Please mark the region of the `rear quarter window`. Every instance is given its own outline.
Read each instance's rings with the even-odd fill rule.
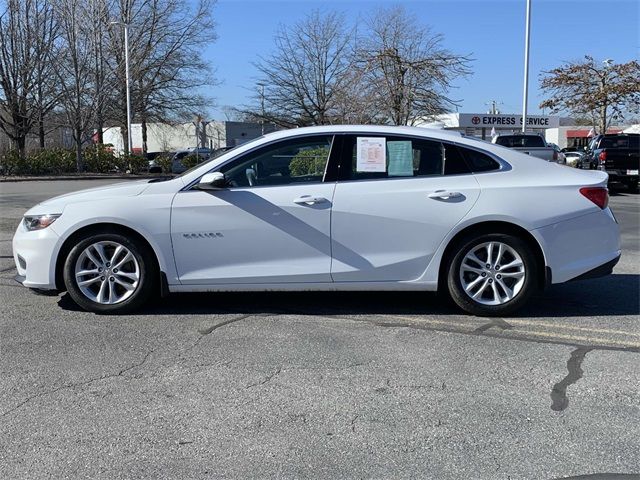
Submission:
[[[458,147],[461,154],[472,172],[476,173],[496,170],[500,169],[500,165],[497,161],[487,154],[470,148]]]

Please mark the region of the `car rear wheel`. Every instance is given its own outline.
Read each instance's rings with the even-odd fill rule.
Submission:
[[[485,234],[467,238],[459,243],[453,254],[453,259],[449,267],[447,278],[448,291],[454,302],[466,312],[481,316],[500,316],[509,314],[521,307],[530,297],[537,285],[537,267],[534,256],[526,242],[515,236],[504,234]]]
[[[72,249],[66,259],[63,272],[65,285],[72,299],[83,309],[98,313],[121,314],[140,307],[152,295],[154,288],[154,279],[158,277],[153,254],[148,247],[140,242],[117,233],[100,233],[87,236]]]

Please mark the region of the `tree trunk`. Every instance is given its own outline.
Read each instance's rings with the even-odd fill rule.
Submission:
[[[599,122],[600,134],[606,134],[607,126],[607,106],[605,105],[600,108],[600,115]]]
[[[82,129],[78,126],[76,126],[75,131],[76,155],[76,164],[78,172],[82,172],[84,168],[83,162],[82,149]]]
[[[20,158],[24,159],[26,155],[26,136],[22,135],[14,138],[14,142],[16,150],[17,150]]]
[[[128,140],[128,130],[126,120],[121,129],[122,139],[123,140],[124,152],[125,155],[131,153],[129,149]]]
[[[42,113],[40,113],[38,123],[39,129],[38,133],[39,137],[39,145],[41,149],[45,149],[45,134],[44,121]]]
[[[97,128],[96,126],[97,134],[97,144],[101,145],[104,144],[104,132],[103,134],[104,126],[104,121],[102,116],[102,112],[98,112],[97,115],[96,122]]]
[[[147,153],[147,126],[146,117],[143,115],[141,119],[141,123],[142,143],[142,153],[144,157]]]

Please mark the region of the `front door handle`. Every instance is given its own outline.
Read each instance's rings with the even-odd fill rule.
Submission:
[[[308,195],[303,195],[293,200],[295,204],[309,205],[313,205],[326,202],[329,200],[325,199],[327,198]]]
[[[461,192],[441,190],[438,190],[429,194],[428,193],[428,197],[434,199],[443,199],[445,200],[451,198],[457,198],[462,196]]]

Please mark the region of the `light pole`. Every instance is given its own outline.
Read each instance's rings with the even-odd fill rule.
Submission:
[[[129,155],[132,151],[132,141],[131,118],[130,82],[129,63],[129,52],[128,23],[115,21],[112,21],[111,24],[123,26],[124,34],[124,44],[125,64],[126,98],[127,122],[127,143],[126,154]]]
[[[526,132],[527,114],[528,92],[528,80],[529,60],[530,38],[530,24],[531,4],[531,0],[526,0],[526,21],[525,42],[524,65],[524,81],[523,104],[522,127],[522,132]]]

